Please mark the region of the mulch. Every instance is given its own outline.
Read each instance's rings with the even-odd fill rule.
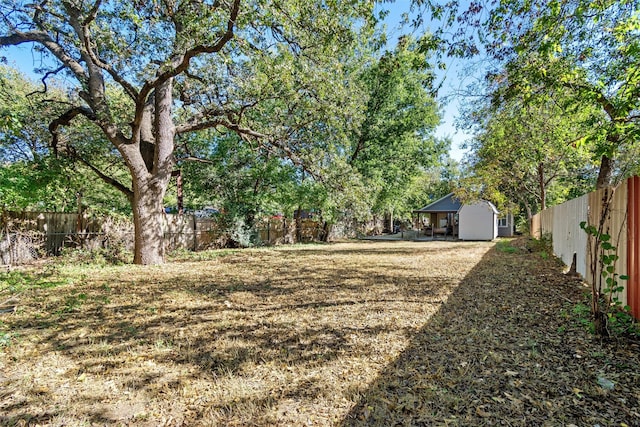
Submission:
[[[588,289],[580,279],[564,274],[558,260],[546,259],[528,250],[525,238],[513,244],[520,249],[514,253],[494,251],[472,270],[439,311],[418,334],[412,337],[411,343],[396,362],[389,366],[349,415],[344,425],[386,425],[536,426],[640,426],[640,342],[633,336],[599,339],[586,331],[584,316],[574,310],[580,304],[587,304]]]
[[[636,336],[616,336],[602,341],[587,330],[584,310],[575,309],[586,303],[588,290],[579,278],[563,274],[563,266],[533,249],[524,238],[510,241],[506,249],[483,242],[356,242],[197,254],[198,260],[175,260],[161,267],[117,266],[62,267],[25,277],[41,278],[39,284],[17,283],[23,289],[14,295],[11,287],[2,288],[3,299],[13,298],[12,311],[0,316],[0,425],[94,426],[307,426],[640,426],[640,343]]]

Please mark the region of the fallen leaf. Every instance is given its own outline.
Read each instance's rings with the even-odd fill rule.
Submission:
[[[484,406],[478,406],[476,409],[476,414],[484,418],[492,416],[490,415],[492,414],[484,410]]]

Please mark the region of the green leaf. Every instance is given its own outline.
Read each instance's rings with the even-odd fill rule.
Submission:
[[[604,241],[606,242],[602,242],[601,247],[605,250],[613,250],[616,248],[611,243]]]

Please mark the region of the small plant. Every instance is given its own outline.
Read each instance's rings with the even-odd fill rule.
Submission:
[[[512,254],[518,252],[518,248],[512,246],[510,241],[505,240],[501,240],[496,244],[496,248],[499,252],[508,253]]]
[[[71,295],[66,298],[64,306],[58,313],[60,314],[65,313],[70,313],[81,307],[85,303],[87,299],[87,294],[81,293],[77,295]]]
[[[539,254],[543,259],[547,260],[553,252],[553,247],[552,238],[551,234],[544,234],[538,239],[532,238],[528,240],[527,248],[530,252]]]
[[[549,233],[545,233],[538,239],[532,237],[529,241],[529,247],[532,252],[547,251],[551,251],[553,246],[552,235]]]
[[[584,327],[591,333],[595,333],[594,324],[591,318],[591,309],[589,305],[583,304],[577,304],[573,309],[573,313],[577,318],[578,322]]]
[[[593,256],[598,257],[597,262],[593,262],[592,273],[591,313],[593,320],[595,333],[602,336],[616,335],[638,331],[633,318],[630,314],[630,307],[623,305],[619,297],[624,288],[619,281],[628,279],[627,275],[621,275],[616,272],[616,264],[619,259],[616,246],[611,243],[611,236],[602,230],[603,220],[599,229],[583,220],[579,225],[594,241],[595,250]]]
[[[10,345],[12,338],[12,334],[9,332],[0,332],[0,348],[5,347]]]

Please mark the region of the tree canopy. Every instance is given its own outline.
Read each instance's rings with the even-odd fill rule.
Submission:
[[[132,206],[136,235],[134,262],[146,264],[163,262],[162,225],[163,200],[176,162],[175,151],[178,138],[191,132],[213,129],[223,134],[231,132],[244,139],[254,139],[264,148],[299,165],[321,159],[321,152],[332,152],[331,146],[346,133],[331,126],[334,121],[358,123],[358,85],[350,85],[352,66],[368,48],[364,40],[371,36],[373,1],[346,2],[230,0],[210,3],[194,0],[179,1],[123,2],[97,0],[93,2],[55,1],[38,4],[20,1],[1,6],[0,46],[31,44],[51,65],[39,71],[46,77],[64,77],[70,95],[63,112],[50,122],[49,129],[53,135],[51,147],[55,154],[65,154],[81,161],[102,179],[126,195]],[[130,178],[124,181],[74,148],[77,141],[68,134],[69,126],[82,118],[100,131],[105,150],[115,150],[128,169]],[[332,137],[328,140],[311,137],[318,129]]]
[[[440,120],[433,88],[434,75],[427,54],[419,49],[419,45],[409,37],[403,37],[394,50],[385,52],[377,62],[366,69],[362,77],[368,96],[363,121],[353,138],[349,163],[363,176],[371,197],[372,210],[377,213],[396,212],[405,214],[418,207],[408,205],[412,181],[427,169],[437,164],[450,148],[446,142],[434,138],[433,133]]]
[[[486,84],[472,89],[476,94],[490,96],[500,93],[500,101],[508,103],[510,97],[533,98],[539,91],[564,92],[564,108],[569,110],[598,108],[602,113],[601,119],[584,128],[583,142],[588,143],[593,157],[599,163],[596,187],[603,187],[634,170],[628,165],[629,153],[637,151],[640,90],[640,18],[638,12],[640,4],[637,0],[612,1],[566,0],[550,1],[506,0],[467,3],[415,0],[411,3],[443,23],[429,44],[440,47],[443,53],[470,59],[476,58],[477,67],[485,72]],[[496,92],[495,81],[502,87]]]

